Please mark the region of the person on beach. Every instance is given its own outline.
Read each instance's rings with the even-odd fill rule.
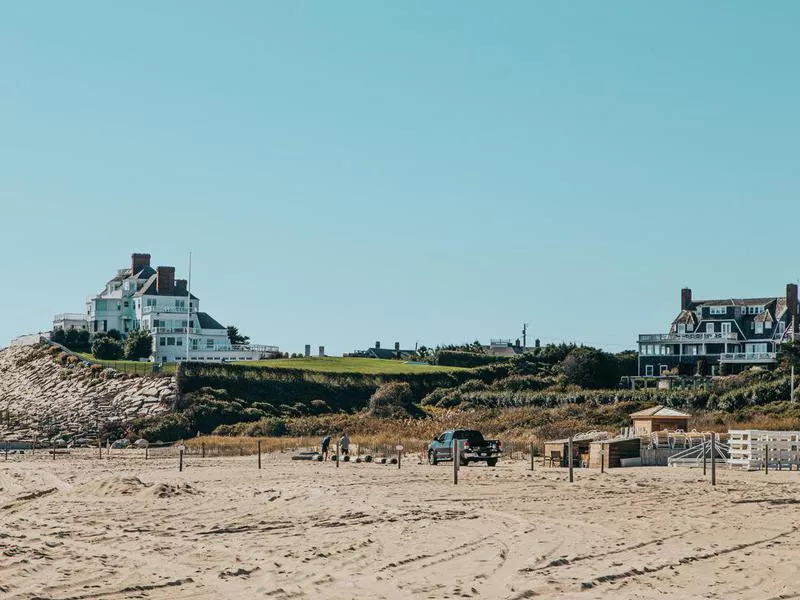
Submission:
[[[331,441],[331,435],[327,434],[322,440],[321,447],[321,452],[323,456],[323,460],[328,460],[328,456],[329,448]]]
[[[344,432],[341,437],[339,442],[340,449],[343,456],[349,456],[349,445],[350,441],[348,436],[346,432]]]

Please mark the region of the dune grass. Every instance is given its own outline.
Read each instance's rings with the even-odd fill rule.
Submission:
[[[410,364],[401,361],[380,359],[344,357],[308,357],[310,358],[278,359],[259,361],[250,361],[235,363],[250,366],[261,366],[275,368],[296,369],[320,372],[339,373],[390,374],[445,372],[465,369],[458,367]]]

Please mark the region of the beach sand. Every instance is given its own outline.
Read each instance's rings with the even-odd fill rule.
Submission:
[[[539,468],[532,474],[526,461],[504,461],[495,469],[480,466],[461,468],[459,485],[453,486],[451,465],[431,467],[407,456],[400,470],[394,465],[292,462],[287,454],[265,455],[259,471],[254,457],[209,458],[189,457],[181,474],[175,457],[144,460],[141,451],[120,451],[110,460],[99,460],[94,452],[84,451],[52,459],[40,454],[0,462],[0,598],[163,598],[324,598],[328,599],[473,598],[512,599],[539,598],[797,598],[800,542],[800,472],[743,473],[720,468],[715,490],[696,468],[648,468],[576,471],[576,483],[569,485],[566,470]]]

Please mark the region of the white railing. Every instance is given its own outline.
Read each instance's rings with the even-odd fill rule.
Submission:
[[[151,332],[156,334],[173,333],[187,333],[187,328],[180,327],[180,328],[155,327],[150,329]],[[201,331],[197,328],[188,328],[188,333],[198,333]]]
[[[67,321],[88,321],[88,315],[80,313],[62,313],[54,316],[53,320],[54,322]]]
[[[776,360],[776,352],[761,352],[759,353],[724,353],[720,355],[720,361],[725,362],[768,362]]]
[[[712,341],[716,340],[723,341],[734,341],[738,340],[738,334],[734,332],[703,332],[699,333],[678,333],[656,334],[639,334],[639,342],[662,342],[666,341],[670,342],[689,341]]]
[[[170,313],[187,314],[187,308],[185,307],[181,307],[151,306],[145,306],[141,308],[143,314],[156,313]],[[196,312],[196,308],[193,307],[188,310],[191,314]]]

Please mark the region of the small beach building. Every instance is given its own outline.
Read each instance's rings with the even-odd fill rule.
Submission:
[[[690,415],[677,410],[659,405],[636,412],[630,415],[633,422],[633,428],[636,435],[649,435],[656,431],[671,430],[678,430],[687,431]]]
[[[601,455],[604,455],[604,465],[608,468],[613,468],[627,466],[642,466],[642,440],[638,437],[618,437],[599,441],[593,441],[590,445],[590,456],[589,463],[594,468],[600,468],[601,462]]]
[[[604,439],[608,437],[608,433],[604,431],[593,431],[574,435],[572,445],[573,453],[573,466],[577,467],[590,465],[590,444],[594,441]],[[544,442],[544,459],[546,464],[554,466],[567,466],[569,453],[569,438],[553,440]]]

